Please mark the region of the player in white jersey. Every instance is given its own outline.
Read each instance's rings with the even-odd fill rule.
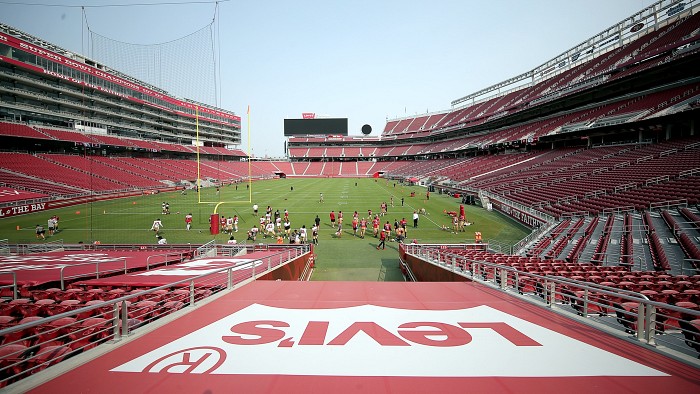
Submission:
[[[153,230],[156,234],[157,237],[160,230],[160,229],[164,227],[160,219],[156,219],[153,223],[151,228],[152,232]]]

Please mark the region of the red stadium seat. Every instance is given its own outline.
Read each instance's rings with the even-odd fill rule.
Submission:
[[[36,343],[38,337],[37,335],[39,326],[35,326],[33,327],[27,328],[20,330],[15,331],[8,334],[1,338],[1,344],[4,345],[16,343],[26,346],[30,346]],[[34,316],[21,319],[16,325],[20,325],[30,323],[35,321],[42,320],[42,317]]]
[[[674,304],[678,301],[677,300],[679,292],[675,290],[662,290],[660,295],[658,301],[661,302],[668,304]]]
[[[67,312],[81,307],[80,301],[76,299],[72,299],[68,300],[62,301],[58,304],[51,304],[45,305],[46,313],[50,316],[52,316]]]
[[[661,312],[669,317],[666,323],[667,328],[674,329],[678,329],[680,326],[680,321],[685,320],[692,320],[692,316],[686,314],[681,312],[669,310],[665,310],[661,309]],[[700,310],[697,304],[690,302],[685,302],[676,302],[675,306],[683,308],[695,310]]]
[[[16,325],[17,321],[18,321],[16,317],[12,316],[0,315],[0,330]]]
[[[112,335],[111,321],[101,318],[90,318],[83,321],[76,330],[73,331],[70,335],[71,342],[70,347],[74,350],[88,350],[96,346],[104,340]]]
[[[77,328],[76,319],[71,317],[65,317],[52,321],[47,324],[40,326],[39,333],[39,343],[42,344],[49,341],[57,340],[63,343],[67,342],[69,338],[69,334]]]
[[[180,301],[185,303],[189,303],[189,296],[190,298],[189,290],[182,289],[178,289],[171,292],[171,296],[169,297],[171,301]]]
[[[199,301],[200,300],[208,297],[212,295],[213,294],[212,290],[204,288],[205,289],[199,289],[195,290],[195,300]]]
[[[144,324],[145,323],[141,320],[133,318],[126,319],[129,332],[133,331]],[[123,320],[119,320],[118,322],[119,326],[119,329],[122,335],[125,335],[125,333],[122,329]]]
[[[77,300],[79,295],[83,291],[80,289],[75,288],[71,288],[65,290],[61,292],[56,293],[55,295],[58,301],[75,300]]]
[[[688,289],[692,289],[694,288],[694,284],[688,280],[677,280],[675,283],[675,288],[678,292],[682,292]]]
[[[105,306],[86,312],[79,313],[76,317],[78,320],[82,320],[86,319],[90,317],[97,317],[104,318],[108,319],[112,317],[113,313],[113,304],[106,304]],[[107,301],[97,300],[90,300],[85,305],[81,305],[81,307],[90,306],[101,304],[103,304]]]
[[[646,296],[649,300],[656,301],[659,299],[659,294],[657,291],[648,289],[646,290],[642,290],[641,293],[642,294]]]
[[[46,299],[57,300],[57,294],[62,292],[61,291],[61,290],[57,288],[48,288],[50,289],[45,289],[33,290],[32,293],[33,298],[36,300]]]
[[[102,297],[106,300],[110,300],[122,297],[126,295],[125,293],[126,293],[124,289],[118,289],[113,289],[106,292]]]
[[[93,300],[97,299],[101,299],[104,293],[104,289],[90,289],[86,290],[81,290],[75,293],[76,299],[83,303]]]
[[[27,317],[38,316],[40,312],[43,307],[41,304],[37,304],[33,302],[28,302],[26,303],[16,304],[16,312],[23,317]]]
[[[690,321],[680,320],[680,327],[684,336],[686,340],[686,344],[700,353],[700,319],[695,319]]]
[[[123,296],[140,294],[141,293],[145,290],[141,289],[134,289],[124,293]],[[141,301],[145,299],[146,295],[140,295],[136,297],[131,299],[132,301],[130,302],[136,302]]]
[[[28,299],[15,299],[17,300],[12,300],[6,303],[0,304],[0,315],[10,315],[22,318],[23,316],[20,311],[19,304],[26,304],[32,301]]]
[[[25,358],[29,351],[27,346],[19,344],[12,344],[0,346],[0,387],[4,387],[8,384],[12,383],[20,377],[25,369]]]
[[[28,361],[29,368],[32,368],[31,373],[34,374],[42,371],[49,367],[62,361],[71,354],[71,348],[67,346],[57,345],[51,345],[49,346],[41,347],[35,356]]]
[[[154,301],[140,301],[130,305],[128,312],[128,316],[131,318],[138,319],[144,321],[152,320],[157,307],[158,303]]]
[[[184,303],[180,301],[170,301],[163,304],[162,309],[163,309],[165,314],[168,314],[181,309],[185,307]]]
[[[700,290],[692,289],[688,289],[683,291],[683,293],[678,296],[679,301],[683,301],[695,303],[697,304],[700,303]]]
[[[589,292],[588,295],[589,301],[587,307],[587,314],[593,314],[604,315],[607,313],[607,309],[606,305],[610,303],[603,295],[593,292]],[[576,297],[572,303],[572,307],[577,310],[579,314],[583,314],[584,304],[583,299],[585,295],[585,291],[575,291],[574,293]]]
[[[36,301],[35,300],[35,304],[40,306],[38,313],[39,316],[49,316],[48,311],[47,312],[48,305],[52,305],[56,303],[55,300],[51,299],[40,299]]]
[[[618,323],[622,324],[627,332],[632,334],[636,333],[637,327],[637,313],[639,304],[635,302],[623,302],[625,303],[615,305],[621,309],[616,311],[617,319]]]
[[[169,294],[170,293],[166,290],[162,289],[163,290],[157,290],[150,293],[145,297],[145,300],[158,302],[166,300]]]

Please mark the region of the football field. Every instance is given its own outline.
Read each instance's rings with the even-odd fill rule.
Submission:
[[[460,199],[433,193],[426,199],[426,188],[418,186],[407,186],[383,179],[361,178],[315,178],[311,179],[279,179],[253,182],[251,192],[245,184],[223,186],[217,193],[216,188],[203,188],[200,195],[189,189],[186,194],[175,192],[104,201],[0,219],[0,239],[6,239],[11,243],[28,243],[61,240],[65,243],[92,242],[128,244],[155,244],[157,240],[150,226],[158,218],[164,223],[160,234],[171,244],[201,244],[216,238],[217,242],[224,243],[230,238],[228,234],[209,235],[209,217],[219,202],[217,213],[227,216],[240,216],[239,232],[233,234],[238,242],[245,242],[247,230],[259,223],[251,207],[255,202],[263,216],[268,205],[283,214],[288,209],[292,229],[297,229],[304,225],[310,230],[317,214],[321,220],[319,243],[315,249],[317,256],[313,280],[352,280],[387,281],[402,280],[398,265],[397,246],[395,242],[387,242],[385,250],[376,250],[378,240],[371,235],[371,225],[365,238],[354,237],[350,223],[354,212],[358,212],[360,218],[368,217],[368,210],[379,214],[381,202],[387,202],[388,214],[381,218],[382,222],[406,219],[408,223],[407,239],[425,243],[452,243],[473,242],[475,230],[482,232],[484,241],[512,245],[527,235],[530,230],[497,212],[489,212],[479,206],[465,206],[466,219],[473,225],[466,227],[466,232],[454,233],[442,229],[443,224],[451,228],[451,219],[444,211],[459,211]],[[59,233],[37,241],[34,230],[37,223],[47,228],[47,221],[51,215],[59,215]],[[330,210],[344,214],[343,234],[339,239],[330,224],[329,215]],[[426,214],[420,215],[418,228],[413,228],[412,214],[425,208]],[[190,212],[193,217],[192,230],[186,231],[185,216]],[[258,236],[256,243],[272,243],[275,239]],[[161,214],[164,201],[170,205],[170,214]],[[324,202],[318,202],[323,192]]]

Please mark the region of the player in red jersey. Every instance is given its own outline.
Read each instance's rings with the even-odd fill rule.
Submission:
[[[188,232],[191,228],[191,226],[192,220],[193,218],[191,213],[188,213],[185,217],[186,229]]]
[[[380,234],[380,242],[377,246],[376,248],[379,249],[385,249],[385,242],[387,237],[387,233],[384,231],[383,230]]]
[[[391,235],[392,227],[389,221],[386,221],[386,222],[383,227],[383,230],[386,234],[388,238]]]
[[[364,239],[368,223],[368,221],[364,218],[363,217],[360,221],[360,238]]]

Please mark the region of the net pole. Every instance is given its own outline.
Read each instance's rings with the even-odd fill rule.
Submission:
[[[196,115],[195,120],[196,118],[196,138],[197,152],[196,150],[197,156],[197,179],[196,181],[197,185],[197,189],[198,203],[201,203],[201,187],[200,164],[200,146],[199,135],[198,112],[198,106],[195,106]]]
[[[250,105],[248,105],[247,112],[247,123],[248,135],[247,139],[249,160],[248,158],[248,183],[249,199],[252,203],[252,180],[251,171],[252,165],[251,161],[252,157],[251,152],[251,143],[250,120]]]

